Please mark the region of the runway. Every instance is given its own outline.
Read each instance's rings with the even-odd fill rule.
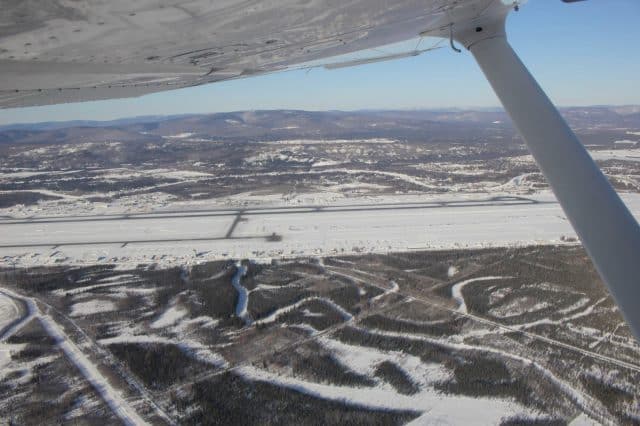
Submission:
[[[167,211],[137,214],[11,218],[0,218],[0,254],[4,263],[115,262],[183,261],[187,258],[205,259],[267,257],[417,250],[428,249],[519,245],[560,242],[562,237],[575,236],[557,203],[550,194],[527,197],[452,197],[448,199],[402,202],[402,195],[392,199],[397,202],[345,204],[316,206],[221,208],[186,211]],[[626,194],[625,200],[635,214],[640,213],[640,194]]]

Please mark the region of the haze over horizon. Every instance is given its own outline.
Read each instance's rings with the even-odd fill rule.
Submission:
[[[353,114],[361,114],[365,116],[370,113],[376,114],[381,113],[441,113],[464,114],[468,113],[489,114],[503,114],[506,121],[510,119],[501,105],[495,107],[466,107],[420,108],[400,108],[386,109],[382,108],[362,109],[344,109],[310,110],[288,108],[278,109],[252,109],[232,111],[186,113],[156,114],[127,116],[101,119],[79,119],[17,122],[5,124],[0,124],[0,132],[19,129],[30,130],[48,130],[81,127],[107,127],[124,126],[133,124],[152,123],[180,119],[189,119],[193,117],[200,117],[229,116],[248,113],[281,113],[292,112],[304,114],[315,114],[331,113],[348,115]],[[640,104],[632,104],[628,105],[598,105],[576,106],[557,106],[561,112],[570,123],[575,117],[576,111],[587,110],[604,110],[622,117],[632,114],[640,114]]]

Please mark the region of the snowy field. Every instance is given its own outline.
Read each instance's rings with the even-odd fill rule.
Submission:
[[[590,152],[591,156],[596,160],[611,160],[628,161],[632,161],[636,162],[640,161],[640,149],[618,149],[616,150],[599,150]]]
[[[0,249],[0,262],[6,266],[20,265],[119,263],[123,264],[152,263],[171,265],[220,259],[247,258],[265,259],[309,255],[327,255],[372,252],[379,253],[412,250],[508,246],[572,241],[575,234],[551,192],[520,198],[495,198],[478,195],[451,195],[435,197],[387,196],[369,200],[363,197],[358,203],[337,203],[332,205],[289,207],[247,207],[243,209],[207,208],[199,203],[196,210],[183,202],[181,211],[152,213],[137,215],[110,215],[52,218],[33,216],[28,219],[0,218],[0,232],[3,238]],[[635,214],[640,216],[640,194],[624,194],[623,199]]]

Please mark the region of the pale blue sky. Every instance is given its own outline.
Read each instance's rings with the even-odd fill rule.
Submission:
[[[295,109],[318,110],[388,109],[497,106],[498,102],[469,53],[458,54],[446,48],[416,57],[331,71],[316,69],[309,72],[295,71],[156,94],[140,98],[9,110],[0,110],[0,125],[9,123],[84,119],[101,120],[144,115],[217,112],[253,109]],[[511,14],[508,23],[508,34],[512,44],[551,98],[559,105],[640,104],[640,24],[640,0],[591,0],[567,5],[559,0],[530,0],[519,12]]]

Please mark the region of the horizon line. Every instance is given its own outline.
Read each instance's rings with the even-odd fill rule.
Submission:
[[[68,120],[62,119],[58,120],[36,121],[20,121],[4,124],[0,124],[0,129],[15,126],[40,125],[52,123],[71,123],[75,122],[106,123],[127,120],[132,120],[150,118],[159,119],[186,116],[244,113],[249,112],[271,112],[286,111],[326,113],[327,112],[342,112],[346,113],[369,112],[409,112],[413,111],[450,112],[455,112],[470,111],[483,112],[486,110],[491,110],[504,112],[504,107],[497,105],[493,106],[425,107],[403,108],[378,108],[338,109],[312,109],[278,108],[252,109],[223,111],[201,112],[191,112],[171,114],[156,114],[125,116],[107,119],[82,119]],[[640,103],[638,104],[604,104],[582,105],[558,105],[557,109],[582,108],[640,108]]]

